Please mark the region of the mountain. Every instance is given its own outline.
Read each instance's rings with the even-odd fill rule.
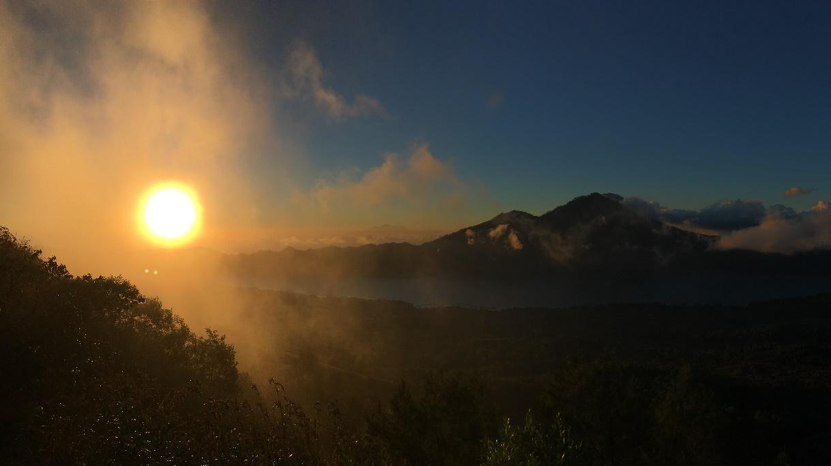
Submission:
[[[390,243],[351,247],[333,247],[311,250],[289,249],[226,257],[224,264],[231,279],[243,285],[292,290],[315,294],[403,300],[423,305],[457,305],[493,308],[524,306],[555,307],[623,302],[683,304],[719,304],[744,305],[757,300],[796,297],[831,291],[831,251],[818,250],[791,255],[773,254],[747,250],[723,250],[717,247],[718,237],[681,230],[624,205],[621,195],[594,193],[577,198],[538,217],[520,210],[502,213],[489,220],[454,232],[422,244]]]
[[[583,196],[538,217],[519,210],[501,214],[486,222],[459,231],[425,244],[424,248],[434,248],[445,257],[452,256],[451,264],[462,258],[473,263],[481,263],[483,257],[504,262],[506,266],[511,264],[514,273],[523,271],[515,268],[520,264],[536,273],[563,270],[575,271],[610,272],[625,270],[646,271],[664,267],[677,260],[706,252],[712,245],[716,237],[698,234],[666,225],[657,220],[645,217],[623,206],[619,195],[594,193]]]
[[[618,195],[593,193],[576,199],[540,216],[518,211],[503,213],[485,222],[454,232],[418,246],[406,243],[391,243],[342,248],[332,247],[306,251],[288,248],[278,252],[266,251],[230,258],[228,264],[232,273],[253,277],[412,277],[427,276],[516,278],[581,274],[604,276],[626,272],[652,273],[705,253],[716,238],[678,229],[641,215],[623,205]]]

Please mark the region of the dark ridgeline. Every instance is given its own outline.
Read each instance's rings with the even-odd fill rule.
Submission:
[[[262,276],[337,274],[347,268],[353,276],[378,277],[409,277],[432,276],[451,278],[468,277],[511,279],[572,276],[577,273],[592,277],[614,276],[623,271],[646,273],[664,269],[680,261],[705,255],[714,238],[689,232],[665,225],[658,220],[646,218],[624,207],[615,195],[594,193],[576,199],[539,217],[520,211],[505,212],[486,222],[466,228],[418,246],[405,243],[394,243],[343,248],[333,247],[302,251],[290,248],[277,252],[266,251],[249,255],[240,255],[228,265],[235,274]]]
[[[513,288],[536,298],[518,302],[527,305],[555,306],[628,302],[744,304],[760,299],[794,297],[824,292],[831,277],[831,251],[816,250],[790,255],[765,253],[748,250],[722,250],[715,247],[717,237],[682,230],[641,214],[625,206],[618,195],[593,193],[576,199],[539,217],[520,211],[505,212],[486,222],[463,229],[421,245],[393,243],[355,247],[331,247],[309,250],[286,249],[223,257],[225,268],[231,278],[247,283],[268,285],[270,280],[305,280],[334,283],[350,280],[433,280],[439,289],[447,283],[468,282],[475,293],[492,291],[498,308],[518,304],[498,301],[499,294],[506,294]],[[458,303],[480,306],[479,300],[454,299],[438,300],[442,304]]]
[[[190,331],[185,322],[121,278],[74,277],[54,258],[44,260],[38,252],[0,227],[0,454],[6,464],[191,464],[584,465],[827,464],[831,461],[831,296],[758,302],[747,306],[685,306],[634,304],[492,311],[456,307],[420,308],[401,302],[313,296],[243,288],[249,306],[239,318],[275,340],[273,352],[261,356],[259,378],[276,375],[287,387],[273,380],[253,389],[248,374],[238,372],[233,342],[210,330],[202,337]],[[394,245],[254,255],[241,260],[288,257],[307,272],[319,267],[332,269],[363,256],[351,270],[362,274],[428,273],[443,277],[467,272],[499,276],[593,277],[625,275],[650,280],[658,273],[777,273],[794,279],[826,270],[827,254],[819,252],[792,257],[709,250],[712,238],[675,229],[627,211],[614,196],[592,194],[538,217],[515,211],[420,246]],[[286,398],[286,387],[302,404]],[[259,272],[270,273],[270,260]]]

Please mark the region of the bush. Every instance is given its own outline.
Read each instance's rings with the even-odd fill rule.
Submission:
[[[376,410],[368,419],[368,435],[371,442],[379,446],[390,464],[413,465],[472,465],[480,463],[482,452],[482,443],[495,426],[488,396],[483,384],[475,377],[462,375],[448,376],[438,374],[424,378],[415,391],[403,381],[387,403],[378,405]]]
[[[526,415],[524,424],[521,428],[511,424],[510,419],[506,417],[497,439],[487,441],[485,447],[485,459],[482,466],[555,466],[578,465],[583,464],[582,442],[577,441],[571,433],[571,428],[564,422],[558,413],[555,417],[553,423],[547,425],[537,422],[530,409]]]
[[[233,347],[222,336],[208,328],[204,337],[193,334],[185,323],[157,300],[144,298],[133,285],[119,277],[72,276],[54,257],[44,260],[40,251],[14,237],[8,229],[0,228],[0,374],[0,413],[3,419],[0,454],[8,464],[232,464],[326,464],[331,458],[324,446],[346,441],[335,409],[311,419],[281,392],[279,384],[273,383],[268,402],[257,390],[243,390]]]

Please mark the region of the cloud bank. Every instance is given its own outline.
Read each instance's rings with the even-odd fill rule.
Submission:
[[[698,231],[720,232],[737,230],[758,225],[765,216],[768,210],[761,202],[742,200],[723,200],[707,206],[699,210],[670,209],[654,201],[646,201],[637,197],[627,197],[622,202],[625,206],[645,216],[658,219],[667,223],[681,226]],[[773,209],[788,209],[778,205],[771,207]]]
[[[758,226],[728,233],[721,237],[718,244],[721,249],[748,249],[766,252],[771,252],[789,254],[817,249],[831,249],[831,211],[827,202],[821,201],[810,210],[787,217],[775,211],[769,211]]]
[[[821,200],[808,211],[799,212],[792,208],[779,204],[766,207],[761,202],[740,200],[726,200],[715,203],[698,210],[687,210],[671,209],[653,201],[648,201],[635,197],[629,197],[622,201],[625,206],[641,215],[657,219],[680,228],[707,234],[719,235],[719,239],[715,246],[721,249],[747,249],[765,252],[789,254],[817,249],[831,249],[831,204]]]

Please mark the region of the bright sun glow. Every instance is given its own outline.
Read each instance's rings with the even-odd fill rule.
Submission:
[[[154,187],[148,191],[143,200],[141,210],[141,226],[147,236],[158,243],[168,246],[175,246],[188,241],[194,237],[198,231],[200,216],[200,208],[195,196],[192,191],[183,186],[172,184],[167,184]]]

